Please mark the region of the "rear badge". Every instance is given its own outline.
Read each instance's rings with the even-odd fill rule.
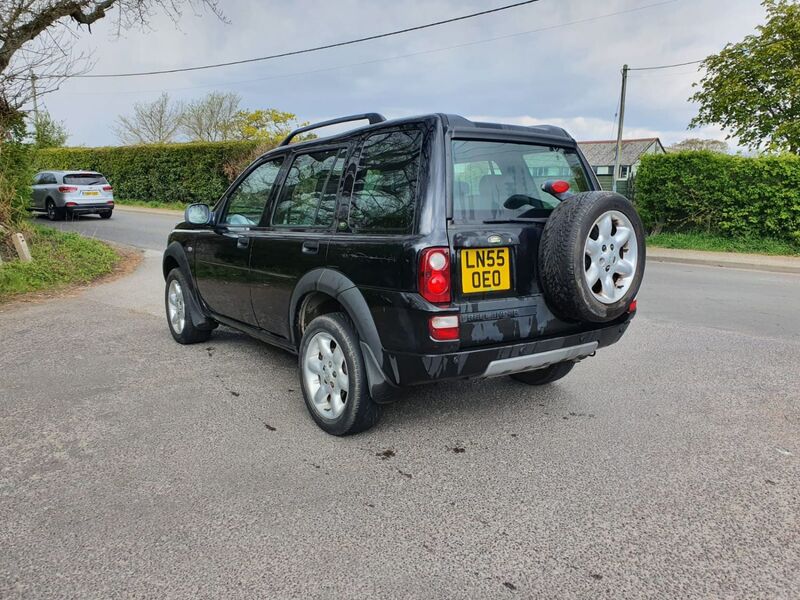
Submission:
[[[498,235],[492,235],[488,237],[488,243],[493,244],[498,244],[502,243],[502,237]]]

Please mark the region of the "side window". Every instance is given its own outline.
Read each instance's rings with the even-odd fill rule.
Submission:
[[[257,225],[260,221],[274,183],[279,173],[284,157],[280,157],[260,165],[249,174],[232,193],[229,200],[223,224],[247,226]]]
[[[414,129],[375,134],[365,139],[352,194],[349,216],[349,227],[356,232],[388,232],[405,233],[411,231],[414,215],[422,138],[422,131]]]
[[[347,148],[339,148],[297,155],[288,172],[272,218],[272,224],[276,226],[303,227],[328,227],[333,221],[339,185],[347,152]]]
[[[32,185],[37,185],[41,183],[41,179],[43,178],[43,174],[39,173],[38,173],[34,176],[33,180]]]

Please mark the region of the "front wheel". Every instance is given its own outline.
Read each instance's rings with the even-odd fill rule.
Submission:
[[[551,383],[564,377],[571,371],[575,364],[574,362],[561,362],[542,369],[517,373],[510,375],[511,379],[530,385],[545,385]]]
[[[212,333],[210,329],[199,329],[192,323],[190,315],[186,305],[186,294],[190,293],[184,277],[179,268],[173,268],[166,278],[165,303],[168,325],[173,338],[180,344],[192,344],[206,341]]]
[[[318,426],[330,434],[340,436],[361,432],[374,426],[379,420],[381,408],[370,396],[364,363],[355,329],[349,318],[342,313],[330,313],[318,317],[309,324],[303,335],[299,353],[299,364],[302,390],[307,409]]]

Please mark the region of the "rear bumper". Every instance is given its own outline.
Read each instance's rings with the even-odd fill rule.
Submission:
[[[390,383],[397,386],[406,386],[445,380],[492,377],[545,367],[558,362],[577,360],[592,355],[596,349],[616,343],[625,332],[633,315],[623,321],[603,328],[561,337],[555,337],[520,343],[442,354],[418,354],[384,352],[383,370]]]
[[[71,214],[92,213],[102,212],[112,210],[114,209],[114,204],[108,204],[105,202],[100,203],[82,203],[71,206],[66,206],[66,210]]]

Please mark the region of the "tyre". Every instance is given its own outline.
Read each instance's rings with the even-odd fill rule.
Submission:
[[[110,219],[112,215],[112,211],[103,211],[99,213],[100,218],[105,219]]]
[[[178,343],[185,344],[199,343],[208,340],[212,332],[212,329],[199,329],[192,322],[186,306],[186,294],[190,293],[188,285],[182,273],[178,268],[174,268],[168,274],[165,287],[165,303],[168,326],[173,337]]]
[[[299,354],[299,365],[302,390],[307,409],[318,426],[329,434],[340,436],[357,433],[370,428],[378,422],[382,408],[372,400],[369,392],[364,363],[355,329],[349,318],[344,313],[328,313],[315,318],[307,327],[302,338]]]
[[[575,364],[574,362],[562,362],[540,369],[512,374],[510,377],[515,380],[530,385],[545,385],[551,383],[564,377],[571,371]]]
[[[539,253],[540,278],[544,295],[552,312],[565,320],[594,322],[599,323],[613,320],[625,313],[638,292],[642,280],[645,263],[644,227],[631,202],[619,194],[611,192],[588,192],[577,194],[565,200],[554,209],[545,225],[540,242]]]
[[[56,221],[63,220],[65,216],[65,209],[57,207],[52,199],[48,199],[46,203],[46,210],[48,219],[52,221]]]

